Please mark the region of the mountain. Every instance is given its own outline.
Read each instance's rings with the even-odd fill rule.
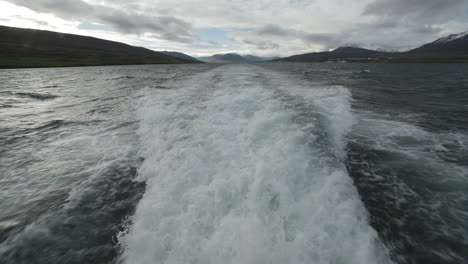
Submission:
[[[0,68],[48,67],[79,66],[114,65],[139,64],[192,63],[197,62],[192,60],[179,58],[144,48],[132,46],[122,43],[83,36],[47,31],[0,26]]]
[[[281,57],[275,57],[277,56],[271,57],[262,57],[251,55],[244,55],[243,57],[249,61],[254,62],[259,62],[268,61],[276,59],[278,59]]]
[[[218,63],[237,62],[248,62],[248,60],[240,55],[235,53],[229,53],[225,54],[217,54],[210,56],[206,57],[202,57],[198,58],[200,60],[206,62]]]
[[[445,62],[443,61],[452,62],[468,62],[468,32],[458,34],[454,34],[438,39],[433,42],[424,45],[418,48],[405,52],[401,53],[396,59],[412,61],[410,60],[418,60],[432,62]]]
[[[243,57],[247,60],[253,62],[258,62],[265,61],[265,59],[264,58],[252,55],[244,55]]]
[[[174,57],[182,59],[195,61],[200,62],[199,60],[193,57],[186,54],[180,52],[170,51],[161,51],[161,53]]]
[[[252,55],[240,55],[236,53],[228,53],[226,54],[217,54],[210,56],[197,58],[200,60],[205,62],[220,63],[232,63],[253,62],[257,62],[268,61],[274,58],[268,58],[260,57]]]
[[[468,62],[468,32],[458,34],[454,34],[441,38],[417,48],[404,52],[391,52],[380,50],[375,51],[367,49],[352,47],[343,47],[327,52],[318,52],[302,54],[279,59],[272,61],[293,62],[313,62],[336,61],[361,62],[448,62]]]
[[[341,47],[336,49],[332,51],[324,52],[316,52],[297,55],[292,56],[275,60],[273,61],[294,62],[314,62],[337,61],[344,61],[356,59],[372,59],[388,55],[393,53],[384,52],[354,47]]]

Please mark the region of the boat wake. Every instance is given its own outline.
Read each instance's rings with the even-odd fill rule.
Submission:
[[[388,252],[368,222],[368,216],[343,162],[346,143],[344,137],[351,127],[353,120],[350,107],[351,94],[345,87],[304,84],[258,66],[226,65],[172,83],[171,89],[147,89],[139,102],[140,135],[140,155],[145,159],[138,173],[138,180],[146,182],[146,190],[132,219],[132,224],[119,238],[123,250],[120,260],[124,263],[390,263]]]

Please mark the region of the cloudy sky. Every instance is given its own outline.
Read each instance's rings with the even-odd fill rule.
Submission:
[[[234,52],[264,56],[284,56],[308,52],[329,50],[340,46],[347,45],[394,50],[407,50],[448,34],[468,31],[468,0],[203,0],[28,0],[0,0],[0,25],[40,29],[91,36],[118,41],[158,50],[174,50],[197,56],[210,55],[216,53]]]

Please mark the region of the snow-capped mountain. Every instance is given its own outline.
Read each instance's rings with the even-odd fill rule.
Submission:
[[[457,58],[464,57],[468,58],[468,32],[464,32],[462,33],[449,35],[445,37],[440,38],[432,42],[415,49],[408,51],[403,54],[413,57],[417,56],[418,57],[453,58]]]
[[[433,44],[444,44],[449,43],[453,41],[460,40],[468,36],[468,32],[461,32],[463,33],[453,34],[452,34],[448,36],[440,38],[433,42]]]

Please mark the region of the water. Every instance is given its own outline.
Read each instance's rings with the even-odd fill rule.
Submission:
[[[348,64],[338,63],[298,64],[173,65],[11,70],[0,70],[0,263],[467,263],[468,253],[468,66],[461,64]]]

